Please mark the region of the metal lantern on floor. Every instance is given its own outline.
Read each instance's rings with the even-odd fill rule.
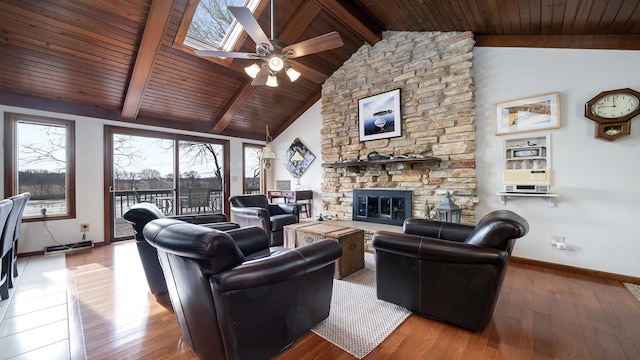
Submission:
[[[442,202],[436,206],[436,215],[438,221],[443,221],[447,222],[460,223],[461,217],[461,208],[452,201],[450,192],[447,191],[444,198]]]

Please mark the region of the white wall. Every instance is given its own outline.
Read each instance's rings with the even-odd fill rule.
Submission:
[[[476,76],[477,141],[478,145],[476,153],[479,190],[479,203],[475,212],[480,216],[494,209],[511,209],[526,218],[530,224],[530,234],[516,243],[514,255],[526,258],[632,276],[640,278],[640,235],[636,222],[640,213],[640,159],[640,118],[632,119],[631,135],[612,142],[594,139],[595,123],[584,117],[584,104],[602,91],[623,88],[640,89],[640,51],[623,51],[497,48],[475,48],[474,53],[474,68]],[[552,192],[559,194],[558,206],[550,209],[544,199],[509,198],[505,206],[501,206],[496,192],[501,191],[502,149],[504,136],[494,136],[494,103],[545,93],[560,91],[561,111],[561,129],[519,134],[551,133],[552,157]],[[564,236],[568,246],[566,251],[555,250],[550,244],[552,234]]]
[[[313,190],[314,194],[312,215],[315,216],[322,212],[321,182],[322,178],[322,157],[320,152],[321,146],[321,129],[322,125],[321,106],[321,101],[319,101],[311,107],[295,122],[290,126],[273,141],[273,148],[279,158],[268,176],[268,189],[275,189],[275,180],[291,180],[292,188],[296,185],[296,181],[288,171],[282,164],[282,157],[293,141],[297,138],[314,154],[315,158],[308,169],[300,178],[301,190]]]
[[[584,103],[602,91],[628,87],[640,91],[640,51],[617,51],[493,48],[475,48],[474,53],[474,68],[476,76],[477,148],[476,152],[479,199],[476,209],[478,218],[495,209],[510,209],[524,216],[530,223],[530,233],[518,241],[513,254],[525,258],[636,277],[640,277],[640,235],[635,224],[640,214],[640,159],[640,117],[633,120],[631,135],[613,142],[608,142],[594,138],[594,123],[584,117]],[[518,135],[551,133],[553,177],[552,192],[559,194],[558,206],[551,209],[545,199],[509,198],[505,206],[501,205],[496,193],[502,190],[502,143],[505,136],[494,136],[493,103],[556,91],[561,92],[561,128],[547,131],[524,133]],[[319,183],[322,175],[320,134],[321,122],[320,105],[316,104],[273,142],[277,154],[282,154],[296,136],[313,151],[317,158],[302,178],[304,187],[320,193]],[[563,251],[556,250],[550,244],[552,235],[564,236],[569,247]],[[291,179],[287,171],[281,166],[275,166],[276,179]],[[314,215],[321,211],[320,197],[316,193]]]
[[[45,247],[56,245],[56,243],[68,244],[81,240],[80,223],[90,223],[90,230],[86,237],[96,243],[104,242],[104,230],[103,171],[104,167],[103,140],[104,125],[111,125],[125,127],[133,127],[145,129],[229,140],[230,144],[230,195],[242,194],[242,147],[243,141],[239,139],[192,132],[172,130],[147,126],[134,126],[120,122],[27,109],[0,105],[0,119],[4,119],[4,113],[9,112],[36,115],[63,119],[74,120],[76,128],[76,207],[77,215],[75,219],[47,221],[45,227],[43,222],[29,222],[22,225],[19,247],[19,253],[42,251]],[[4,178],[0,176],[0,191],[4,191]],[[246,139],[247,143],[262,144],[264,143]],[[0,160],[3,164],[3,155]],[[4,126],[0,126],[2,132]],[[47,233],[47,227],[51,234]]]

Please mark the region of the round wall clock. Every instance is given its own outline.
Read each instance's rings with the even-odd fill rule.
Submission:
[[[585,116],[597,123],[595,133],[595,137],[600,139],[612,141],[630,134],[630,120],[640,114],[640,92],[627,88],[607,91],[602,92],[590,100],[585,105]]]
[[[588,118],[597,122],[607,122],[611,121],[620,122],[628,120],[640,114],[640,93],[629,88],[621,89],[602,92],[587,102],[585,108],[585,116]]]

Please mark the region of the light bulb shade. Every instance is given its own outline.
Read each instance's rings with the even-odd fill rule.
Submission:
[[[250,77],[255,79],[261,68],[258,64],[255,63],[250,66],[244,68],[245,71]]]
[[[261,157],[263,160],[266,159],[276,159],[277,157],[270,145],[266,145],[262,150]]]
[[[280,71],[284,66],[284,62],[280,57],[276,56],[273,56],[269,58],[269,62],[268,62],[270,70],[275,71]]]
[[[276,75],[271,75],[271,73],[268,77],[267,82],[266,80],[266,85],[272,87],[277,87],[278,85],[278,84],[277,80]]]
[[[296,81],[300,76],[302,74],[291,67],[289,67],[286,71],[286,73],[290,80],[292,82]]]

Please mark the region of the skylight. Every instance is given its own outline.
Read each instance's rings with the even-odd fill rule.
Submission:
[[[249,8],[253,13],[261,0],[200,0],[190,25],[183,44],[192,48],[201,49],[231,51],[239,38],[243,30],[242,26],[236,21],[234,17],[227,9],[228,6],[243,6]]]

